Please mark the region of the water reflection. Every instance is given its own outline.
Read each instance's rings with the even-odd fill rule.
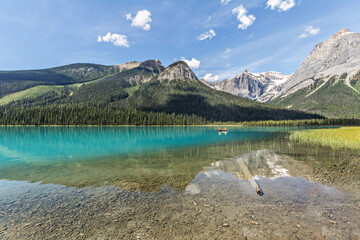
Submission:
[[[257,194],[261,196],[265,193],[263,191],[258,181],[259,177],[265,177],[271,179],[282,177],[288,177],[290,176],[289,172],[293,173],[295,178],[299,176],[311,178],[312,177],[308,177],[312,174],[312,168],[305,164],[300,162],[298,162],[294,159],[285,155],[280,155],[271,150],[264,149],[258,150],[237,156],[232,159],[223,160],[211,163],[212,168],[222,170],[222,171],[231,173],[239,179],[249,181],[255,189]],[[283,165],[287,166],[289,169],[283,167]],[[297,171],[302,168],[301,172]]]
[[[276,134],[270,129],[265,131],[260,129],[252,128],[243,128],[233,131],[224,138],[219,138],[217,134],[216,128],[208,127],[0,127],[0,161],[3,165],[12,160],[35,163],[54,161],[52,162],[86,159],[90,157],[103,157],[122,154],[128,154],[144,152],[154,152],[164,149],[172,149],[178,147],[192,146],[231,141],[238,140],[248,140],[264,138]]]
[[[128,189],[150,191],[159,190],[164,182],[177,188],[182,189],[201,169],[212,161],[211,157],[221,154],[229,148],[227,144],[241,144],[246,141],[268,138],[279,134],[273,129],[265,130],[254,128],[243,128],[235,129],[229,134],[219,137],[216,128],[208,127],[0,127],[0,179],[23,180],[34,182],[53,183],[77,187],[85,187],[93,185],[99,186],[110,184]]]
[[[233,173],[237,178],[244,180],[251,180],[258,192],[261,187],[256,183],[258,175],[270,178],[289,176],[298,177],[304,177],[310,181],[315,181],[314,169],[325,168],[348,156],[346,152],[335,152],[330,149],[319,147],[312,148],[287,141],[286,134],[275,128],[265,130],[260,128],[246,128],[230,129],[227,135],[218,135],[216,128],[157,128],[118,128],[114,127],[98,128],[25,128],[0,128],[2,132],[0,154],[0,179],[60,184],[65,186],[81,188],[91,186],[113,185],[124,189],[150,192],[159,191],[164,184],[180,190],[185,190],[191,180],[195,178],[197,174],[209,170],[209,167],[227,172]],[[244,173],[247,167],[250,173]],[[137,152],[138,147],[143,150]]]
[[[240,238],[291,239],[297,236],[301,239],[313,239],[322,237],[330,239],[356,239],[360,236],[359,227],[360,208],[346,192],[316,182],[322,182],[317,178],[325,172],[336,180],[341,179],[329,171],[329,167],[347,159],[355,164],[359,157],[354,152],[340,151],[335,152],[328,148],[307,146],[287,141],[286,134],[271,128],[268,133],[260,129],[230,129],[227,135],[209,129],[195,128],[191,132],[181,127],[171,134],[162,129],[136,129],[123,131],[110,128],[90,128],[98,137],[90,136],[85,128],[75,130],[61,127],[56,135],[47,129],[34,128],[30,134],[22,128],[12,128],[9,132],[3,131],[0,164],[0,178],[18,181],[0,180],[0,239],[35,239],[62,238],[81,239],[125,238],[164,239],[173,238],[192,239],[226,238],[231,239]],[[259,198],[249,180],[254,180],[264,195]],[[162,135],[150,139],[154,144],[146,141],[149,133]],[[54,183],[59,185],[22,182],[18,180],[47,183]],[[144,146],[143,151],[137,151],[137,146]],[[33,148],[27,147],[26,140]],[[16,146],[16,140],[22,147]],[[73,158],[65,158],[71,154]]]

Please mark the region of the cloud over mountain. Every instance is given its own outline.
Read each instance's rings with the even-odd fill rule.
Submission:
[[[182,61],[186,62],[190,68],[194,69],[198,69],[200,66],[200,61],[194,58],[193,58],[190,60],[188,60],[183,57],[182,56],[181,61]]]
[[[114,33],[112,35],[109,31],[105,36],[100,36],[100,34],[97,38],[97,42],[110,42],[114,44],[115,46],[128,47],[126,48],[130,47],[129,40],[128,42],[127,37],[128,36]]]
[[[203,77],[206,81],[211,82],[219,80],[219,75],[213,75],[212,73],[208,73]]]
[[[316,35],[317,34],[320,32],[320,28],[316,28],[312,26],[306,26],[304,27],[304,31],[300,36],[299,34],[299,38],[304,38]]]
[[[132,21],[131,26],[138,27],[139,27],[146,31],[150,30],[150,24],[148,23],[152,22],[151,16],[151,12],[147,10],[141,10],[139,11],[138,11],[135,17],[132,17],[131,13],[126,14],[126,19]]]

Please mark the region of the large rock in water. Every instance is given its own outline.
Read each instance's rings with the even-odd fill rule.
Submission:
[[[339,76],[347,72],[346,84],[350,86],[349,79],[355,75],[360,69],[360,34],[351,32],[347,29],[344,29],[334,34],[331,38],[324,42],[317,44],[309,56],[305,59],[297,70],[288,81],[284,84],[283,88],[279,94],[285,97],[288,95],[306,87],[314,83],[315,79],[322,79],[326,81],[330,79],[332,76],[337,75]]]
[[[194,73],[187,64],[183,61],[179,61],[172,64],[159,74],[158,79],[158,80],[162,81],[163,80],[185,80],[189,81],[198,80],[195,74]]]

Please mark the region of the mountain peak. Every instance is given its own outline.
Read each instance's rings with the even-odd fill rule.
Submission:
[[[155,59],[156,60],[147,60],[141,63],[140,66],[142,66],[147,68],[153,71],[153,72],[157,72],[158,73],[162,72],[165,68],[161,63],[159,60]]]
[[[129,61],[131,62],[121,63],[123,64],[114,65],[117,67],[121,70],[123,70],[135,68],[139,66],[140,66],[141,62],[133,61]]]
[[[162,72],[165,68],[161,63],[159,60],[155,59],[156,60],[147,60],[143,62],[132,61],[121,64],[116,65],[114,66],[118,68],[121,70],[127,70],[132,69],[138,67],[144,67],[156,73],[158,73]]]
[[[271,100],[280,90],[282,86],[287,80],[288,76],[279,72],[272,71],[260,73],[251,73],[246,68],[243,72],[230,79],[226,79],[209,83],[204,80],[199,80],[208,86],[217,90],[220,90],[238,96],[261,102],[267,102]]]
[[[334,34],[326,41],[317,44],[310,54],[301,64],[294,74],[284,86],[280,94],[283,99],[284,98],[297,91],[313,84],[316,78],[326,82],[333,76],[340,76],[345,73],[347,74],[346,81],[347,85],[351,87],[349,79],[359,71],[360,61],[360,34],[352,32],[348,29],[342,29]]]
[[[173,80],[177,79],[182,80],[198,80],[196,76],[190,68],[186,62],[182,61],[177,61],[179,62],[176,62],[167,67],[158,77],[159,80],[165,80],[165,79],[169,80]]]
[[[350,33],[350,30],[348,29],[343,29],[339,31],[332,35],[333,36],[329,39],[335,39],[337,37],[346,33]]]

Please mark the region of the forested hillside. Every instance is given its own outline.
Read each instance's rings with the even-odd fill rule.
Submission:
[[[64,125],[125,125],[129,124],[136,125],[173,125],[206,124],[214,122],[233,122],[263,120],[278,120],[322,118],[318,115],[284,109],[260,103],[212,89],[200,82],[185,62],[174,63],[164,70],[160,62],[155,60],[151,60],[138,64],[131,63],[131,68],[127,69],[123,66],[99,67],[92,73],[85,74],[83,68],[91,65],[75,65],[83,70],[72,70],[68,67],[54,68],[51,73],[62,74],[63,78],[57,75],[58,79],[53,81],[45,77],[40,77],[37,82],[43,83],[27,90],[7,95],[0,99],[1,111],[0,124],[20,124],[43,125],[49,124]],[[44,83],[53,85],[44,88]],[[31,79],[29,74],[26,79]]]
[[[74,83],[85,82],[93,80],[100,78],[109,74],[113,74],[119,71],[118,69],[112,66],[106,66],[94,64],[71,64],[64,66],[58,67],[39,70],[32,70],[10,71],[0,71],[0,97],[23,90],[39,85],[64,85]]]
[[[142,111],[150,111],[181,114],[195,114],[210,121],[237,121],[271,120],[292,119],[304,119],[317,118],[320,116],[313,114],[309,114],[298,111],[293,111],[270,106],[243,98],[234,96],[230,94],[212,89],[205,85],[199,81],[186,81],[178,80],[166,81],[153,80],[139,88],[132,96],[125,100],[127,106],[138,109]]]

